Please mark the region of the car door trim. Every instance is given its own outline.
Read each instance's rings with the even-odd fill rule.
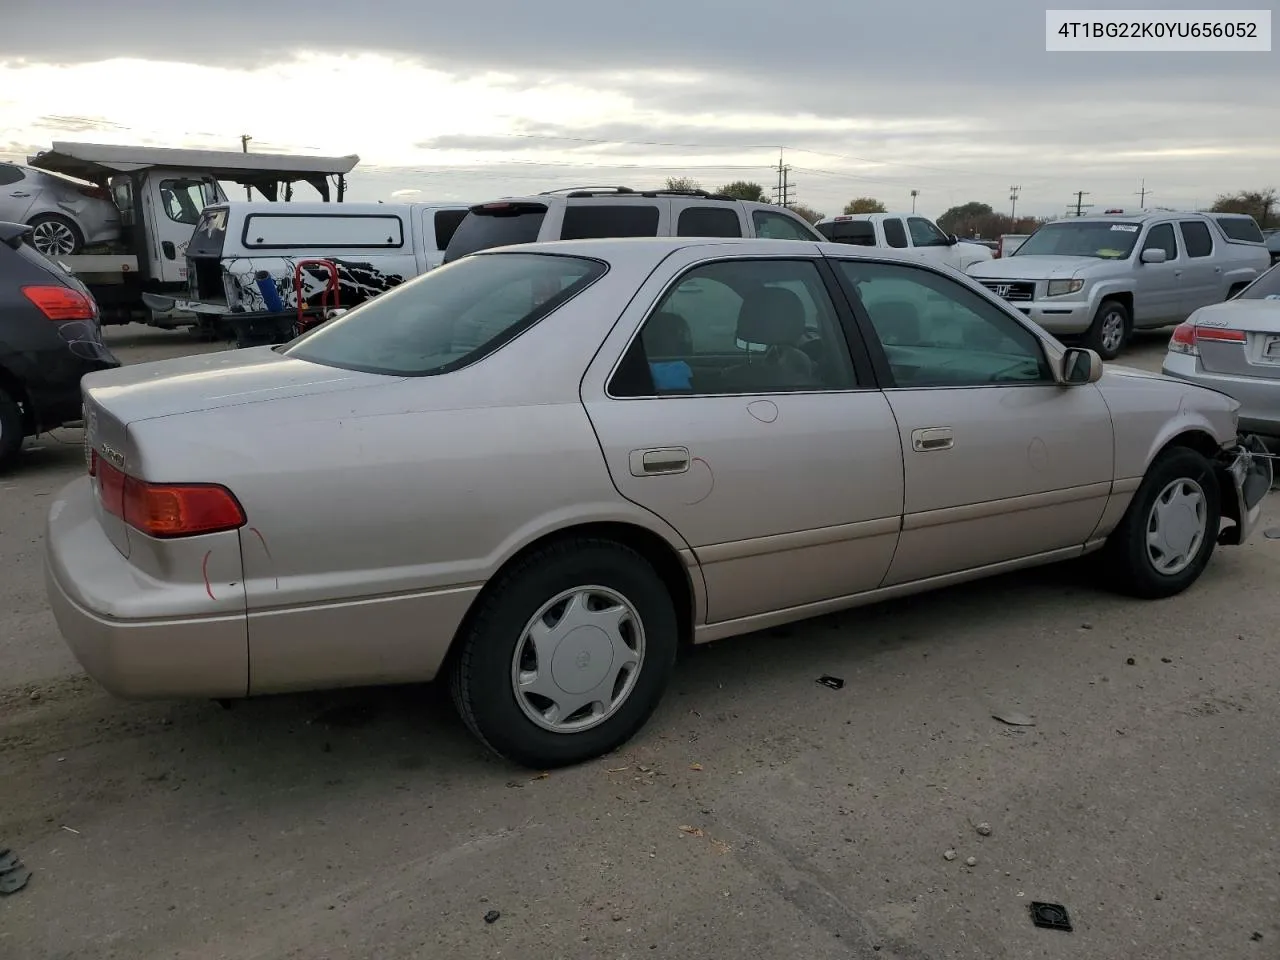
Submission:
[[[903,530],[907,531],[988,518],[993,516],[1109,497],[1113,492],[1114,483],[1101,481],[1074,487],[1064,488],[1014,497],[906,514],[903,519]]]
[[[705,565],[837,543],[849,542],[898,533],[902,518],[895,516],[882,518],[777,534],[737,541],[725,542],[693,548],[699,562]]]

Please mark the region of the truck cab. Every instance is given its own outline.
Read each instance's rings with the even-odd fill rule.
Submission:
[[[56,142],[50,148],[29,158],[30,166],[87,181],[107,190],[120,214],[121,230],[117,241],[99,249],[58,258],[58,262],[88,286],[98,302],[104,324],[138,322],[164,327],[193,322],[184,314],[150,308],[143,296],[183,293],[188,287],[187,248],[205,207],[229,200],[222,184],[239,184],[252,196],[255,190],[265,201],[292,200],[295,183],[308,183],[325,202],[331,200],[330,177],[335,181],[336,200],[343,200],[345,176],[360,161],[356,155],[335,158]]]
[[[916,214],[877,213],[873,214],[849,214],[826,218],[818,222],[814,227],[831,242],[906,250],[920,259],[934,265],[945,265],[964,272],[974,264],[992,259],[992,251],[983,245],[962,241],[943,231],[930,219]]]

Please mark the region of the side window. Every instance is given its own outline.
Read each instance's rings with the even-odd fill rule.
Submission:
[[[759,209],[753,211],[753,222],[757,238],[769,239],[802,240],[815,241],[819,239],[807,230],[804,224],[789,216]]]
[[[901,265],[858,261],[839,261],[839,269],[868,316],[886,356],[897,387],[981,386],[1033,382],[1053,382],[1039,339],[1022,324],[961,283],[926,270]]]
[[[434,214],[434,230],[436,250],[443,251],[447,249],[449,243],[461,222],[466,217],[468,210],[464,208],[455,210],[437,210]]]
[[[815,264],[807,260],[727,260],[693,268],[677,281],[647,318],[615,373],[608,390],[614,397],[749,394],[852,389],[856,384],[851,359],[835,310]]]
[[[652,237],[657,235],[659,211],[657,205],[634,204],[605,205],[592,203],[588,204],[575,204],[571,202],[566,206],[560,240],[597,238]]]
[[[907,223],[911,237],[911,244],[916,247],[949,246],[948,238],[929,220],[919,217],[909,217]]]
[[[906,231],[900,218],[889,218],[883,221],[884,234],[889,247],[898,248],[904,248],[908,246]]]
[[[1165,223],[1154,226],[1149,232],[1143,249],[1161,249],[1165,251],[1167,260],[1175,260],[1178,254],[1175,236],[1172,224]]]
[[[25,175],[23,171],[14,164],[0,162],[0,186],[17,183],[25,179]]]
[[[742,230],[738,212],[734,209],[725,207],[691,206],[682,210],[679,215],[676,235],[684,237],[742,237]]]
[[[1194,221],[1180,221],[1179,226],[1185,248],[1189,257],[1194,258],[1200,258],[1210,256],[1213,251],[1213,241],[1207,225],[1202,222]]]
[[[169,219],[178,223],[194,225],[199,221],[200,215],[205,205],[205,196],[202,181],[183,179],[167,179],[161,181],[159,188],[163,207]]]

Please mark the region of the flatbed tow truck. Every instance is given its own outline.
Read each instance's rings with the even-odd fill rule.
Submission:
[[[143,323],[165,329],[194,324],[197,317],[182,307],[188,288],[186,250],[204,206],[228,200],[221,184],[239,184],[253,200],[255,190],[265,201],[292,201],[295,185],[308,184],[324,202],[344,200],[346,176],[359,163],[359,156],[328,157],[128,146],[61,141],[27,159],[32,167],[81,179],[107,189],[121,216],[121,233],[118,242],[107,248],[56,258],[59,263],[88,286],[98,303],[103,324]]]

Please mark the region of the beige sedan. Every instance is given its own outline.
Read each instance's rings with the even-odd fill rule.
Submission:
[[[1101,364],[1088,350],[1068,350],[966,277],[882,251],[808,241],[679,239],[539,243],[476,254],[422,276],[281,347],[263,347],[127,367],[84,378],[88,475],[61,491],[48,517],[48,593],[63,634],[87,671],[121,697],[225,697],[448,677],[463,719],[484,743],[517,762],[538,767],[577,762],[618,747],[646,723],[670,677],[679,648],[983,576],[1094,553],[1111,584],[1143,598],[1170,596],[1196,581],[1217,543],[1241,543],[1256,521],[1272,468],[1237,436],[1236,401],[1190,384]]]

